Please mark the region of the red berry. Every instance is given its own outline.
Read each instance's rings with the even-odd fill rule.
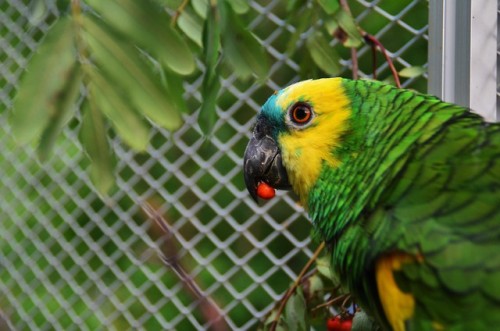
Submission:
[[[341,323],[340,329],[337,330],[339,331],[351,331],[352,325],[352,320],[348,319],[344,320],[342,320]]]
[[[335,316],[337,317],[332,317],[327,320],[327,330],[330,331],[340,331],[341,323],[340,316]]]
[[[352,318],[348,318],[352,316],[345,318],[340,315],[337,315],[337,316],[329,318],[327,322],[327,330],[330,331],[351,331],[352,325]]]
[[[257,194],[260,198],[265,199],[270,199],[274,197],[275,196],[275,192],[274,188],[270,186],[266,183],[264,182],[260,182],[258,185],[257,190]]]

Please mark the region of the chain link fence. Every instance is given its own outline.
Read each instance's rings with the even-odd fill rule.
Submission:
[[[0,4],[0,316],[0,330],[115,330],[138,329],[198,330],[210,328],[202,314],[200,301],[193,296],[187,285],[194,286],[214,304],[231,330],[254,330],[293,280],[310,256],[315,247],[310,238],[310,224],[291,194],[277,193],[279,197],[259,206],[251,200],[245,189],[242,177],[242,156],[249,137],[255,114],[273,91],[298,80],[321,74],[301,72],[304,37],[297,44],[298,51],[290,57],[285,52],[287,42],[294,30],[293,22],[286,22],[286,1],[252,1],[248,28],[261,39],[273,64],[267,82],[239,81],[229,72],[224,75],[217,111],[218,118],[212,136],[204,138],[197,124],[197,111],[202,101],[200,93],[201,77],[195,77],[185,82],[187,103],[193,113],[184,115],[185,124],[175,132],[154,129],[147,153],[135,155],[115,138],[112,143],[116,154],[117,187],[109,197],[102,198],[95,193],[86,170],[89,164],[82,153],[78,138],[79,116],[69,122],[49,161],[39,163],[31,146],[18,146],[11,138],[7,121],[18,81],[29,59],[43,36],[57,17],[62,14],[55,1],[4,0]],[[427,67],[427,0],[369,1],[352,1],[351,8],[359,24],[383,43],[399,69],[411,66]],[[168,237],[142,209],[147,204],[158,210],[170,225]],[[372,71],[370,46],[363,46],[359,51],[360,72],[364,77]],[[426,91],[426,74],[403,81],[404,86]],[[343,76],[350,76],[349,49],[342,50]],[[390,77],[390,70],[379,54],[378,78]],[[163,262],[162,257],[178,263],[190,281]],[[311,22],[311,30],[322,22]]]

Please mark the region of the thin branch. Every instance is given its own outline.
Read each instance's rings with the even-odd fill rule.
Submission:
[[[316,260],[319,255],[326,245],[323,241],[318,247],[311,258],[309,260],[299,274],[292,285],[285,294],[282,299],[279,307],[275,317],[270,327],[269,331],[275,331],[279,321],[279,319],[285,307],[287,302],[301,282],[302,279],[307,272],[311,266]]]
[[[328,301],[318,305],[310,310],[312,312],[322,308],[330,306],[336,303],[350,298],[350,294],[342,294]]]
[[[395,81],[395,85],[399,88],[401,88],[400,79],[399,81],[399,76],[395,67],[385,48],[381,42],[375,37],[367,33],[366,32],[363,36],[363,37],[370,45],[374,45],[380,49],[380,50],[384,56],[388,64],[393,76]]]
[[[81,11],[81,7],[80,0],[71,0],[71,14],[73,19],[75,31],[76,46],[77,48],[79,59],[82,63],[87,63],[87,55],[86,48],[83,41],[82,42],[80,31],[82,30],[83,20]]]
[[[344,310],[345,308],[345,306],[350,299],[351,299],[351,295],[347,295],[344,301],[342,302],[341,306]]]
[[[311,269],[308,273],[303,276],[300,282],[300,285],[302,285],[306,280],[310,278],[318,272],[317,268],[312,268],[314,269]]]
[[[358,62],[357,49],[353,47],[351,49],[351,53],[352,71],[352,76],[354,80],[358,79],[359,77],[359,69]]]
[[[340,0],[340,4],[345,11],[349,14],[352,14],[349,6],[347,0]]]
[[[190,275],[185,270],[180,260],[177,248],[172,239],[174,236],[169,227],[168,223],[163,217],[153,206],[148,203],[144,203],[141,207],[148,217],[154,220],[158,226],[162,229],[165,234],[166,238],[165,244],[166,252],[160,255],[161,259],[168,267],[172,268],[181,280],[183,285],[186,289],[197,302],[199,304],[199,308],[205,319],[208,323],[210,328],[215,331],[228,331],[229,329],[222,316],[222,314],[216,304],[205,295]]]
[[[377,76],[376,71],[377,67],[376,62],[376,46],[380,49],[389,65],[391,71],[395,81],[395,85],[399,88],[401,87],[399,76],[395,67],[385,48],[381,42],[375,37],[371,35],[360,29],[365,41],[369,43],[372,49],[373,69],[373,79],[376,79]],[[358,72],[357,55],[351,49],[351,55],[353,66],[353,78],[356,77],[357,79]],[[344,10],[351,14],[350,8],[347,0],[340,0],[340,4]],[[356,58],[356,61],[353,59]]]
[[[372,56],[372,65],[373,71],[372,76],[373,79],[377,79],[377,49],[375,44],[370,43],[370,45]]]
[[[171,25],[172,27],[176,27],[175,26],[179,17],[182,13],[189,2],[189,0],[184,0],[179,6],[175,12],[172,18]]]
[[[78,18],[81,13],[81,5],[79,0],[71,0],[71,11],[73,16]]]
[[[358,62],[357,49],[354,47],[352,47],[351,50],[352,74],[352,76],[355,80],[359,78],[359,67]],[[347,13],[351,14],[351,11],[348,3],[347,0],[340,0],[340,4],[342,7]]]

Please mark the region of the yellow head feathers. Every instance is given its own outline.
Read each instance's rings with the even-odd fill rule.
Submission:
[[[273,114],[275,118],[280,116],[286,124],[286,130],[280,130],[277,134],[277,139],[281,149],[283,160],[283,164],[287,170],[290,182],[295,192],[299,194],[301,201],[305,204],[309,190],[316,181],[325,162],[334,167],[338,166],[339,162],[334,156],[332,152],[340,143],[340,138],[347,128],[347,121],[350,115],[350,101],[345,94],[341,78],[332,78],[328,79],[310,80],[294,84],[284,89],[271,98],[273,105],[268,105],[275,112],[280,112],[280,114]],[[294,106],[299,103],[306,105],[312,110],[313,117],[308,124],[303,126],[295,125],[290,117]],[[269,112],[270,108],[262,111]]]

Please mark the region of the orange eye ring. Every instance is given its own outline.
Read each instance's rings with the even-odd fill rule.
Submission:
[[[292,108],[290,112],[290,120],[294,123],[299,125],[303,125],[308,123],[312,118],[313,116],[313,112],[311,108],[308,104],[302,103],[296,103]]]

